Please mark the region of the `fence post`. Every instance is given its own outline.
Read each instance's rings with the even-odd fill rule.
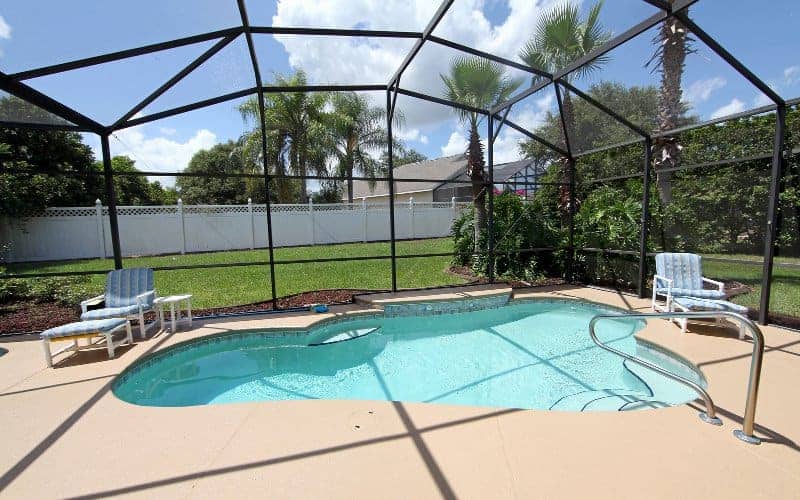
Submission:
[[[98,198],[95,203],[96,225],[97,229],[98,247],[98,255],[101,259],[106,257],[106,250],[104,233],[103,210],[101,200]]]
[[[255,225],[253,209],[252,199],[249,197],[247,201],[248,205],[248,214],[250,219],[251,233],[251,239],[250,250],[254,250],[256,237],[255,232]]]
[[[363,229],[363,241],[365,244],[368,240],[368,218],[366,198],[362,198],[361,203],[362,207]]]
[[[415,219],[414,201],[413,197],[409,198],[410,221],[410,228],[411,238],[414,239],[415,237],[415,224],[414,217]]]
[[[311,244],[314,245],[316,244],[315,231],[314,208],[313,204],[313,200],[309,197],[308,204],[308,210],[310,222],[311,234]]]
[[[180,231],[180,239],[181,243],[180,248],[180,253],[185,255],[186,249],[185,226],[183,204],[181,197],[177,201],[177,212],[179,221]]]
[[[458,216],[458,214],[456,202],[456,197],[452,197],[451,200],[451,206],[453,213],[453,220],[455,220]]]

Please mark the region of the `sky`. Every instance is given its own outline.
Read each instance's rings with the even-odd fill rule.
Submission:
[[[135,2],[33,0],[0,4],[0,70],[9,73],[234,26],[241,24],[235,0],[139,0]],[[690,10],[693,19],[786,99],[800,96],[800,46],[795,30],[800,16],[800,1],[780,0],[756,3],[749,0],[701,0]],[[264,82],[302,67],[307,72],[310,83],[385,84],[413,45],[413,40],[255,35],[255,45]],[[109,125],[212,45],[213,41],[31,80],[26,83],[102,123]],[[134,159],[141,170],[166,171],[183,170],[195,152],[238,137],[253,125],[244,122],[237,108],[242,99],[116,132],[111,141],[112,154],[126,154]],[[422,31],[437,7],[437,1],[423,0],[246,0],[251,25],[331,27]],[[529,38],[539,16],[559,0],[457,0],[433,34],[517,61],[519,50]],[[700,42],[695,42],[696,53],[688,56],[683,84],[685,100],[700,119],[715,118],[770,103],[762,94]],[[141,116],[253,86],[255,82],[245,40],[241,36],[141,112]],[[403,112],[404,124],[397,132],[407,145],[432,158],[464,152],[466,145],[465,133],[455,114],[447,107],[401,96],[397,107]],[[586,90],[594,81],[609,80],[635,85],[658,85],[658,75],[644,66],[653,50],[653,29],[612,51],[608,62],[591,76],[575,81],[575,85]],[[438,96],[443,92],[440,76],[458,52],[428,42],[402,77],[402,87]],[[613,34],[619,34],[657,11],[642,0],[607,0],[602,8],[601,23]],[[552,90],[544,90],[515,105],[508,119],[533,128],[557,107]],[[511,130],[503,130],[495,146],[495,163],[518,159],[517,145],[522,136]],[[529,76],[512,68],[508,75],[530,85]],[[99,156],[99,138],[87,133],[85,139]],[[385,105],[384,92],[368,93],[376,105]],[[584,11],[592,4],[584,0],[581,4]]]

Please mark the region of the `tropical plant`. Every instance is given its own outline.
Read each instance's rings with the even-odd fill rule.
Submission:
[[[287,201],[293,190],[292,185],[283,178],[288,173],[301,177],[313,175],[327,175],[326,164],[330,150],[329,139],[324,122],[324,109],[330,98],[326,92],[283,92],[264,95],[264,124],[260,125],[260,116],[257,97],[252,97],[238,108],[244,119],[256,122],[256,127],[241,140],[243,156],[252,162],[261,157],[260,131],[259,126],[264,126],[267,136],[267,166],[271,169],[276,180],[279,201]],[[275,75],[275,85],[283,87],[301,87],[307,85],[307,76],[301,69],[290,76]],[[299,181],[299,201],[304,203],[308,201],[307,179],[302,177]]]
[[[541,16],[530,39],[520,52],[519,57],[529,66],[552,74],[566,67],[574,61],[588,54],[608,41],[611,35],[600,23],[599,17],[603,2],[599,1],[590,8],[585,18],[581,17],[579,4],[568,1],[551,8]],[[561,158],[563,186],[560,191],[560,205],[565,214],[572,210],[571,203],[572,197],[570,180],[574,172],[574,164],[569,158]],[[575,122],[573,105],[569,90],[564,87],[561,110],[567,130],[562,130],[561,143],[565,148],[568,142],[567,134],[575,130]],[[592,60],[564,77],[568,81],[585,77],[598,69],[608,61],[608,56],[604,55]],[[533,76],[533,84],[537,83],[541,77]]]
[[[450,100],[477,109],[488,109],[500,102],[507,100],[520,85],[521,81],[507,77],[504,67],[483,58],[473,57],[464,57],[452,60],[448,75],[440,75],[445,87],[445,96]],[[477,246],[481,232],[485,230],[487,217],[485,204],[486,182],[484,171],[484,152],[478,128],[482,117],[476,112],[458,108],[456,112],[461,123],[467,125],[468,145],[466,153],[467,163],[467,173],[471,181],[473,204],[475,212],[474,241]]]
[[[384,125],[386,121],[386,112],[383,108],[372,106],[368,98],[353,92],[335,93],[331,98],[332,110],[327,115],[327,130],[331,142],[333,157],[335,158],[334,175],[340,177],[346,177],[348,202],[353,203],[353,175],[356,173],[368,178],[373,185],[375,178],[386,174],[385,164],[373,155],[386,148],[388,143],[388,136]],[[394,118],[398,125],[402,122],[402,115],[396,112]]]
[[[677,128],[683,115],[684,105],[682,101],[682,87],[681,83],[685,65],[686,56],[694,52],[693,41],[683,23],[677,17],[668,17],[661,25],[652,42],[656,48],[646,66],[652,66],[652,71],[659,71],[661,75],[661,84],[659,94],[658,131],[663,132]],[[672,169],[680,164],[682,148],[677,137],[659,135],[655,140],[653,146],[653,161],[656,172],[659,197],[664,204],[668,204],[672,198],[671,180]],[[675,0],[668,0],[671,5]]]

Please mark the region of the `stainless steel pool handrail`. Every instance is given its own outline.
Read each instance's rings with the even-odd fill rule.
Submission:
[[[734,431],[734,435],[741,440],[751,444],[760,444],[760,439],[754,435],[755,416],[764,350],[764,337],[759,327],[750,319],[740,314],[728,311],[676,312],[661,313],[627,313],[595,315],[589,323],[589,332],[593,342],[601,348],[618,355],[630,361],[646,367],[663,375],[692,389],[700,395],[704,401],[706,412],[700,414],[701,419],[716,425],[721,425],[721,421],[716,415],[716,409],[713,401],[707,391],[697,384],[683,377],[674,374],[656,365],[603,344],[596,336],[595,326],[598,321],[605,319],[661,318],[665,319],[680,318],[695,319],[724,318],[736,320],[751,331],[753,340],[753,348],[746,400],[745,412],[742,429]]]

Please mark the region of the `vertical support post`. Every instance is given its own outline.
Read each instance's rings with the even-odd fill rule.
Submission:
[[[573,274],[575,257],[574,236],[574,223],[576,208],[576,197],[575,160],[572,154],[570,139],[570,133],[567,118],[564,110],[565,106],[563,101],[568,98],[568,94],[562,98],[561,88],[558,83],[553,82],[559,110],[560,121],[563,131],[564,144],[568,155],[566,167],[569,173],[568,181],[569,191],[568,232],[568,252],[567,273],[570,280],[574,278]]]
[[[397,289],[396,255],[394,196],[393,163],[393,133],[392,129],[393,115],[393,111],[391,93],[391,88],[387,88],[386,96],[387,118],[387,146],[388,168],[389,200],[390,236],[391,277],[391,291],[396,293]]]
[[[413,197],[409,197],[409,201],[410,223],[410,231],[411,237],[413,240],[416,236],[415,227],[415,219],[414,221],[415,216],[414,201]]]
[[[254,250],[255,246],[256,237],[255,232],[255,225],[252,198],[248,198],[247,202],[248,204],[248,214],[250,222],[250,232],[251,236],[250,245],[250,250]]]
[[[271,214],[271,204],[270,185],[271,181],[268,169],[267,158],[267,140],[265,126],[263,89],[259,86],[257,96],[259,111],[262,153],[262,158],[265,187],[265,211],[267,223],[267,242],[269,259],[270,279],[272,306],[273,310],[277,309],[276,283],[274,261],[273,236]]]
[[[458,216],[456,201],[456,197],[451,197],[451,205],[453,216],[453,220],[455,220]]]
[[[644,170],[643,185],[642,208],[641,225],[638,286],[638,294],[640,298],[646,298],[646,282],[648,274],[647,263],[647,243],[649,235],[649,221],[650,217],[649,206],[651,176],[652,152],[652,145],[651,140],[648,136],[644,143]]]
[[[185,221],[183,205],[182,199],[180,197],[177,201],[177,208],[178,220],[180,231],[180,253],[183,255],[186,251],[186,242]]]
[[[115,269],[122,269],[122,261],[117,212],[116,194],[113,182],[113,176],[108,133],[101,134],[101,145],[103,160],[103,166],[105,185],[105,189],[108,202],[109,215],[112,245]]]
[[[313,200],[309,197],[308,204],[308,209],[310,228],[311,240],[311,244],[314,245],[316,244],[315,231],[315,226],[314,211]]]
[[[759,315],[759,323],[765,326],[768,322],[772,272],[773,268],[779,211],[779,203],[781,180],[783,175],[786,109],[785,104],[778,104],[776,111],[776,124],[774,140],[770,186],[770,192],[768,201],[767,226],[765,233],[765,242]]]
[[[494,131],[494,123],[492,114],[489,114],[487,122],[488,128],[487,140],[488,174],[488,182],[485,187],[488,191],[488,207],[487,226],[488,248],[488,278],[490,283],[494,281],[494,213],[494,161],[493,157]]]
[[[95,203],[95,210],[96,222],[98,245],[98,257],[102,259],[106,257],[105,246],[104,226],[103,215],[103,210],[101,200],[98,198]]]
[[[368,218],[367,205],[366,198],[362,198],[361,202],[362,214],[362,226],[363,236],[362,240],[365,244],[368,240]]]

